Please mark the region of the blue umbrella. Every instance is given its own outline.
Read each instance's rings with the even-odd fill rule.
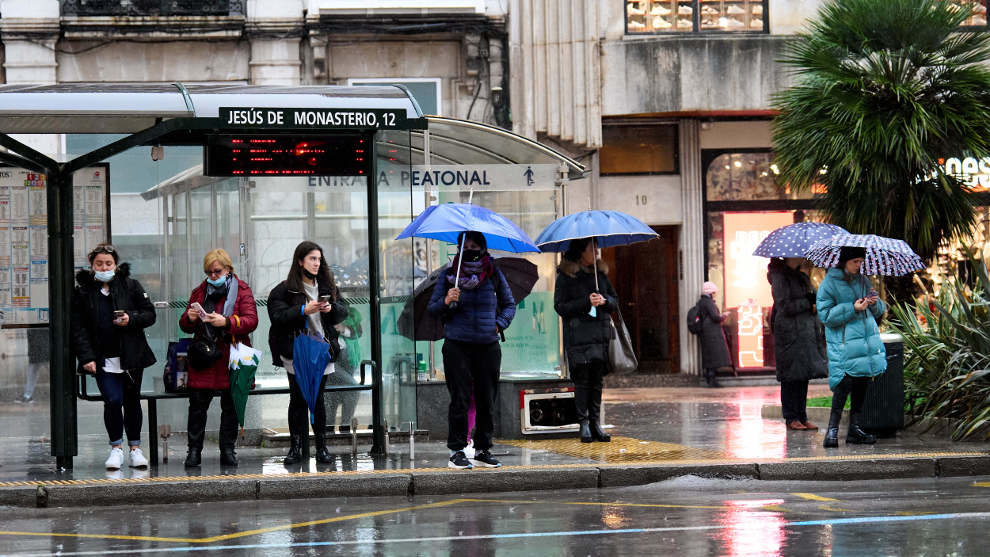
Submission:
[[[925,268],[923,261],[903,240],[889,238],[873,235],[860,235],[844,233],[816,242],[804,256],[817,266],[827,268],[835,266],[839,260],[841,247],[865,247],[865,257],[861,272],[865,275],[902,276]]]
[[[331,359],[329,344],[322,339],[309,334],[307,319],[307,329],[296,337],[293,344],[293,354],[292,365],[297,382],[310,410],[311,425],[315,423],[315,410],[320,392],[320,383],[325,370]]]
[[[594,238],[598,247],[609,247],[647,241],[660,236],[644,223],[632,216],[618,211],[596,210],[589,210],[565,216],[554,221],[540,234],[536,241],[542,252],[559,252],[566,251],[572,239]]]
[[[806,253],[815,242],[829,238],[837,234],[848,232],[842,228],[831,224],[815,222],[801,222],[779,228],[771,232],[754,250],[753,255],[771,258],[804,257]]]
[[[398,240],[413,237],[430,238],[456,244],[460,233],[467,231],[477,231],[484,235],[489,249],[499,250],[517,253],[528,252],[540,252],[540,250],[526,234],[509,219],[483,207],[470,204],[452,203],[430,206],[422,213],[395,238]]]

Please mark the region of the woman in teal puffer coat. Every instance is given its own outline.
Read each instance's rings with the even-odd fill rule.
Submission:
[[[871,444],[876,441],[875,437],[863,431],[859,426],[860,414],[868,385],[872,378],[884,372],[887,366],[884,346],[879,334],[878,321],[887,309],[860,270],[865,256],[865,248],[842,247],[837,267],[829,270],[818,290],[817,309],[819,317],[826,327],[826,337],[830,387],[833,393],[830,419],[823,446],[829,448],[838,447],[838,428],[847,395],[851,395],[851,409],[846,444]]]

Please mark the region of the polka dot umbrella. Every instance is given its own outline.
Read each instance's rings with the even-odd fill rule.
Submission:
[[[779,228],[771,232],[754,250],[753,255],[771,258],[804,257],[806,253],[814,243],[820,240],[827,239],[837,234],[848,233],[843,228],[831,224],[816,222],[801,222]]]
[[[827,268],[833,267],[838,263],[841,248],[846,246],[865,248],[865,257],[861,272],[865,275],[902,276],[925,268],[923,261],[903,240],[889,238],[873,235],[859,235],[844,233],[816,242],[804,256],[818,267]]]

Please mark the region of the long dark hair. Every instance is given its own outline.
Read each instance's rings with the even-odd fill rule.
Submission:
[[[303,269],[300,263],[310,252],[315,250],[320,252],[320,267],[317,273],[317,282],[329,286],[335,298],[337,295],[337,288],[331,271],[325,259],[322,248],[314,242],[310,241],[303,241],[295,248],[290,267],[286,281],[287,286],[290,290],[298,292],[304,292],[303,279]]]
[[[572,239],[569,243],[568,247],[563,256],[566,259],[573,262],[580,262],[583,253],[587,247],[591,240],[591,238],[580,238],[578,239]]]

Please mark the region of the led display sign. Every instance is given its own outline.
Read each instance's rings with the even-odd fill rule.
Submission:
[[[204,175],[211,176],[365,176],[370,174],[372,150],[370,138],[364,135],[335,133],[331,135],[287,134],[246,134],[214,135],[209,137],[204,154]]]

